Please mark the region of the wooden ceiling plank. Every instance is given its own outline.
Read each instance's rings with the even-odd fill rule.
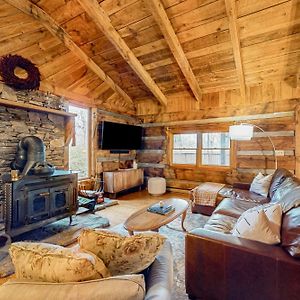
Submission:
[[[171,51],[187,81],[197,101],[201,101],[202,97],[202,93],[197,80],[194,74],[187,58],[178,39],[176,35],[169,19],[161,2],[156,0],[146,0],[147,3],[155,20],[160,28],[171,50]]]
[[[246,103],[246,90],[245,79],[242,60],[241,53],[241,49],[239,33],[237,22],[237,14],[235,0],[225,0],[225,2],[226,10],[229,22],[229,29],[232,43],[234,56],[236,67],[238,77],[239,81],[241,96]]]
[[[165,96],[151,77],[140,62],[136,57],[132,51],[118,33],[111,23],[109,18],[105,11],[101,7],[96,0],[77,0],[79,2],[90,17],[115,47],[122,56],[135,72],[143,82],[149,89],[160,103],[165,106],[167,105],[167,100]]]
[[[27,0],[5,0],[6,3],[8,3],[17,8],[26,14],[31,16],[41,22],[52,34],[63,42],[68,49],[69,49],[84,62],[87,67],[88,67],[104,81],[108,83],[112,89],[121,95],[124,99],[133,104],[132,100],[121,87],[116,84],[91,58],[85,54],[85,52],[78,46],[75,43],[67,32],[60,26],[44,11],[34,4]]]

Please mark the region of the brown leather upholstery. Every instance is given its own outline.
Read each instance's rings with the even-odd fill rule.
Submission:
[[[186,235],[186,289],[191,299],[237,300],[268,299],[277,300],[298,299],[300,294],[300,260],[293,257],[300,257],[300,207],[296,207],[300,204],[300,181],[285,169],[279,169],[274,174],[269,192],[273,202],[282,203],[284,213],[281,233],[282,244],[275,246],[231,236],[230,232],[239,216],[248,209],[271,200],[250,192],[242,188],[243,189],[234,189],[235,193],[229,198],[224,199],[215,210],[203,229],[196,229]]]
[[[289,177],[285,179],[277,189],[273,195],[271,202],[280,202],[285,196],[288,193],[292,190],[294,190],[298,185],[299,187],[299,182],[296,181],[296,178],[293,177]]]
[[[285,169],[277,169],[273,175],[271,183],[269,190],[269,195],[272,200],[272,198],[277,189],[285,179],[289,177],[293,177],[293,174],[287,170]]]
[[[292,209],[284,215],[282,225],[282,247],[283,247],[288,251],[290,255],[296,257],[300,257],[300,207],[299,207]]]
[[[237,220],[237,218],[229,216],[224,215],[222,214],[214,213],[209,219],[205,225],[204,228],[208,230],[216,231],[226,233],[230,233],[234,226]]]
[[[261,204],[266,203],[270,201],[270,198],[262,196],[256,193],[252,192],[248,191],[250,190],[240,189],[234,188],[233,191],[233,195],[232,193],[231,199],[235,199],[240,200],[251,202],[259,203]]]
[[[214,212],[214,214],[220,214],[237,218],[245,211],[258,205],[257,203],[248,201],[243,201],[235,199],[226,198],[218,205]]]
[[[300,291],[300,261],[292,258],[277,246],[269,245],[203,229],[197,229],[187,234],[186,239],[186,289],[191,299],[216,300],[257,300],[277,300],[298,299]]]

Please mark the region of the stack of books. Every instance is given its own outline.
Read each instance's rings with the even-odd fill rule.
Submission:
[[[146,210],[149,212],[164,215],[165,215],[169,214],[175,210],[175,208],[171,205],[163,205],[162,207],[160,203],[158,203],[151,206]]]

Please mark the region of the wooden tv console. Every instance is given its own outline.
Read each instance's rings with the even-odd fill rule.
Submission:
[[[136,187],[141,187],[143,183],[144,179],[144,173],[143,169],[123,169],[119,170],[106,172],[103,172],[104,188],[105,192],[110,194],[110,197],[115,198],[116,198],[117,193]]]

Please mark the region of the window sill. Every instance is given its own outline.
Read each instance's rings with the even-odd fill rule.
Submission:
[[[231,169],[231,166],[220,166],[202,165],[198,166],[192,165],[188,165],[174,164],[170,164],[171,169],[172,168],[183,169],[200,170],[204,170],[209,171],[209,170],[216,171],[227,171]]]

